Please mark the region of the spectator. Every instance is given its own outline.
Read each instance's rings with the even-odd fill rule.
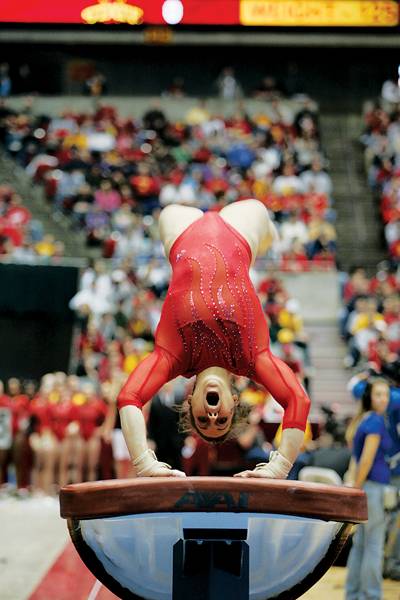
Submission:
[[[161,108],[159,100],[153,100],[149,109],[143,116],[143,124],[145,128],[149,130],[153,130],[159,135],[163,135],[167,126],[167,120],[165,115]]]
[[[12,89],[12,84],[11,79],[9,73],[9,64],[4,62],[0,64],[0,98],[8,97],[11,93]]]
[[[120,207],[121,203],[121,197],[117,190],[113,189],[111,181],[106,179],[100,182],[100,189],[96,190],[94,194],[94,202],[100,209],[106,213],[113,213]]]
[[[385,110],[391,111],[397,107],[400,102],[400,91],[398,83],[395,78],[390,78],[383,82],[381,93],[381,97],[384,102],[384,106]]]
[[[235,77],[235,70],[231,67],[225,67],[222,71],[218,78],[216,82],[217,87],[220,98],[224,100],[231,101],[241,98],[242,94],[242,90],[240,84]]]
[[[385,381],[377,380],[367,384],[361,400],[360,412],[353,420],[348,430],[347,438],[352,447],[352,461],[350,467],[349,481],[353,486],[364,489],[368,500],[368,522],[359,526],[353,538],[353,544],[348,561],[348,574],[346,584],[346,599],[350,600],[358,598],[360,594],[368,594],[380,599],[381,593],[383,552],[385,530],[384,509],[384,486],[390,482],[390,469],[385,460],[385,454],[391,445],[390,437],[385,425],[384,416],[389,400],[389,387]]]
[[[46,234],[41,241],[40,241],[35,245],[35,249],[38,255],[45,257],[49,257],[53,256],[56,250],[55,241],[55,237],[51,234]]]
[[[96,70],[85,82],[84,87],[84,93],[87,95],[97,97],[104,95],[107,91],[107,80],[104,74]]]
[[[34,77],[31,67],[28,63],[22,63],[18,68],[18,75],[16,87],[18,88],[18,92],[22,94],[31,94],[35,92]]]
[[[284,253],[289,251],[292,247],[294,242],[297,241],[302,244],[306,244],[308,240],[308,230],[304,222],[299,217],[299,211],[290,211],[288,220],[283,222],[279,230],[281,241],[281,249]]]
[[[386,417],[388,422],[388,430],[392,441],[392,445],[389,452],[390,460],[389,464],[391,471],[391,484],[400,490],[400,436],[399,432],[400,414],[400,392],[398,387],[391,386],[389,400]],[[391,554],[389,555],[385,569],[386,575],[395,580],[400,580],[400,529],[397,528],[397,538],[392,548]],[[370,372],[361,372],[350,380],[348,387],[355,399],[359,400],[363,394],[370,376]],[[395,512],[388,525],[387,530],[390,533],[396,526],[396,514]]]
[[[323,194],[330,198],[332,193],[332,181],[330,177],[323,169],[320,157],[313,158],[311,165],[311,169],[303,172],[300,176],[305,186],[305,193],[314,193]]]
[[[392,351],[389,342],[383,337],[379,337],[375,342],[370,343],[369,348],[369,368],[378,375],[382,375],[384,377],[395,385],[400,385],[400,358],[398,354]]]
[[[282,174],[277,177],[274,182],[272,189],[276,194],[286,196],[296,194],[300,194],[304,193],[305,189],[304,184],[301,179],[296,173],[295,167],[293,163],[286,163],[283,167]]]
[[[89,288],[79,291],[70,301],[69,305],[72,310],[76,310],[83,314],[92,313],[97,318],[111,310],[111,305],[109,299],[103,297],[98,294],[96,290],[96,285],[94,281]]]
[[[196,105],[190,108],[185,115],[184,120],[185,123],[190,126],[194,126],[199,125],[203,126],[207,124],[211,119],[211,115],[207,108],[206,100],[199,100]]]
[[[175,469],[182,469],[181,453],[185,436],[179,433],[177,428],[179,416],[176,407],[180,405],[184,399],[185,387],[184,381],[177,379],[166,384],[159,392],[153,400],[151,404],[148,423],[148,434],[155,446],[155,450],[161,461],[168,463]]]
[[[275,77],[271,75],[268,75],[264,77],[256,88],[253,94],[255,98],[266,101],[269,101],[280,98],[283,92],[279,89],[279,87]]]
[[[315,214],[310,221],[308,234],[309,238],[309,242],[307,247],[310,258],[312,258],[324,251],[332,255],[336,252],[336,231],[332,224],[327,221],[320,216]]]
[[[171,83],[168,87],[163,93],[162,95],[167,97],[176,98],[181,98],[186,96],[185,89],[184,78],[179,76],[173,78]]]

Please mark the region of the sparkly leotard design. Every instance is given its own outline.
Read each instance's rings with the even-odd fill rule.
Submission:
[[[237,375],[244,375],[262,384],[285,409],[284,427],[305,428],[309,401],[302,387],[289,367],[269,351],[269,332],[265,316],[250,277],[251,251],[247,241],[217,213],[210,212],[190,225],[174,242],[169,257],[172,268],[171,282],[163,307],[155,338],[155,349],[131,374],[118,397],[119,408],[130,404],[141,407],[169,380],[179,375],[190,377],[212,366],[222,367]]]

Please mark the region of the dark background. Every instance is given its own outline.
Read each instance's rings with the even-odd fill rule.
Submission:
[[[0,265],[0,379],[6,379],[11,376],[38,379],[45,373],[58,370],[68,371],[74,320],[73,314],[68,307],[68,303],[77,290],[78,269],[73,267],[58,267],[14,265]]]
[[[400,48],[321,47],[237,46],[204,46],[103,45],[65,45],[0,43],[0,53],[3,61],[9,62],[11,76],[14,81],[14,94],[19,92],[17,74],[18,66],[27,61],[32,71],[32,88],[43,94],[81,93],[80,84],[68,82],[68,66],[73,60],[89,61],[107,77],[109,95],[158,95],[169,86],[176,75],[184,78],[187,95],[197,97],[217,94],[215,81],[224,66],[233,65],[246,94],[251,93],[263,76],[271,74],[284,84],[287,77],[289,64],[295,62],[301,75],[303,90],[321,102],[321,110],[359,110],[361,100],[378,97],[384,79],[397,74],[397,67],[400,62]]]

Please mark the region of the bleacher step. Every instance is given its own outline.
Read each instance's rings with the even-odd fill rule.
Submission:
[[[85,237],[83,233],[71,231],[71,224],[68,218],[61,218],[57,220],[54,216],[52,208],[45,197],[44,191],[40,186],[33,184],[31,179],[22,167],[19,166],[2,151],[0,151],[0,182],[10,184],[22,198],[24,204],[30,211],[33,218],[41,222],[45,233],[54,235],[55,239],[63,242],[65,247],[65,255],[69,257],[84,257],[88,255],[88,250],[85,244]]]
[[[343,358],[346,353],[346,348],[340,337],[337,324],[324,324],[316,325],[306,324],[306,329],[310,339],[310,352],[313,368],[313,375],[310,381],[312,405],[311,412],[313,416],[320,414],[323,419],[320,406],[336,406],[340,415],[345,416],[353,413],[354,409],[347,388],[347,384],[350,376],[343,366]]]

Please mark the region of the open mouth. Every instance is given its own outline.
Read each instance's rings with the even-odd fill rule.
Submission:
[[[218,404],[219,400],[219,396],[218,392],[207,392],[206,396],[206,400],[209,406],[215,406]]]

